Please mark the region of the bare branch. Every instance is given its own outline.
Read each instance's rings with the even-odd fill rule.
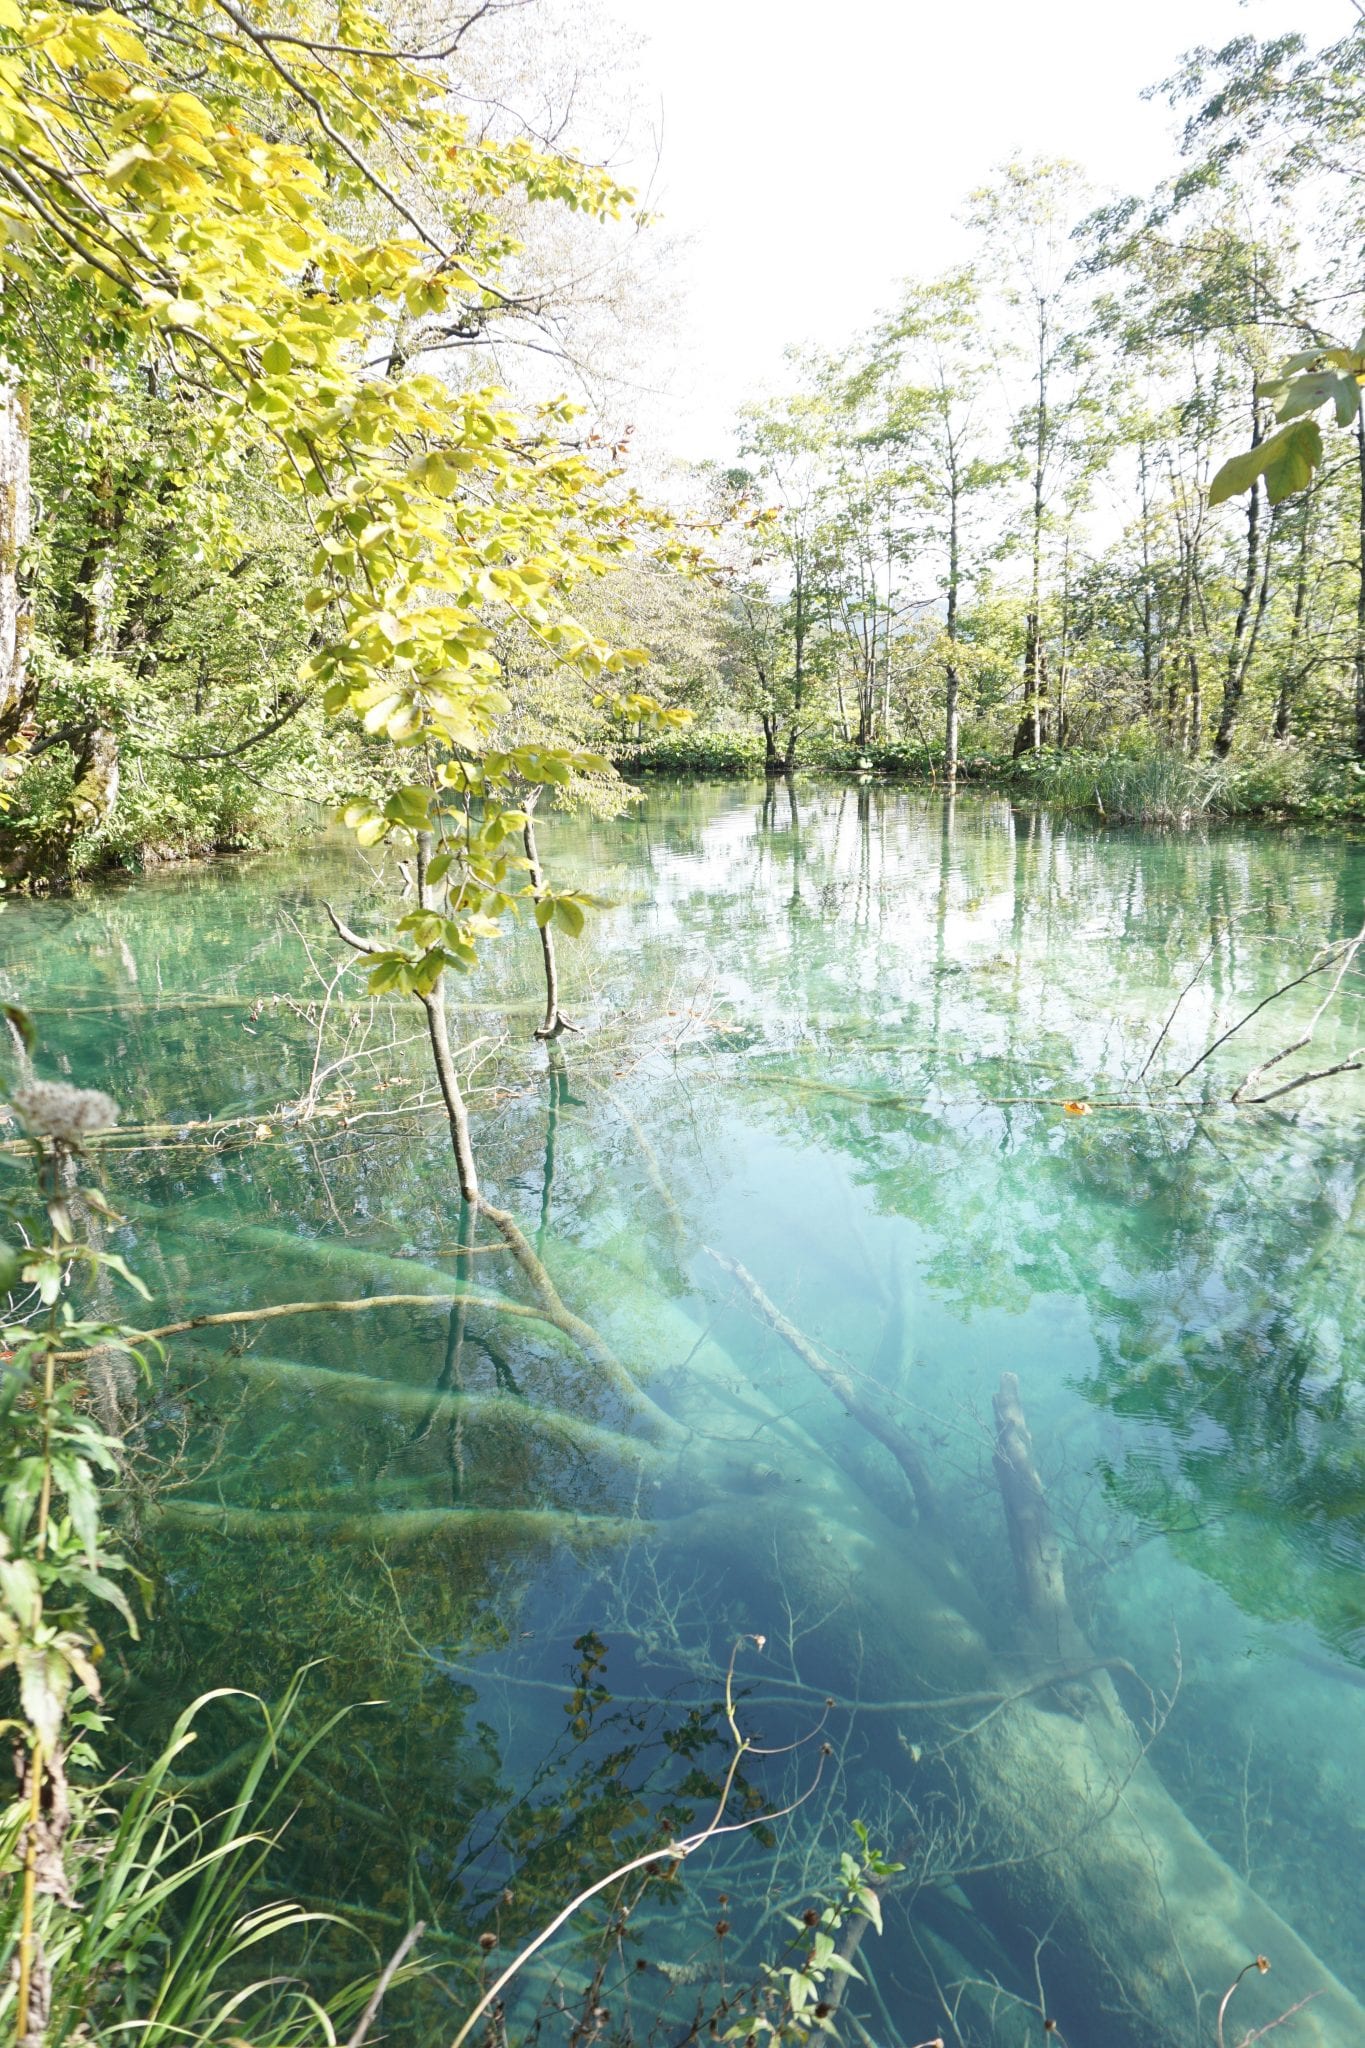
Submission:
[[[1365,938],[1365,924],[1338,957],[1337,970],[1330,989],[1317,1008],[1301,1036],[1252,1069],[1231,1096],[1233,1104],[1240,1103],[1248,1091],[1271,1067],[1305,1047],[1312,1041],[1317,1025],[1339,991],[1343,980]],[[1328,1074],[1343,1071],[1358,1062],[1358,1053],[1353,1053],[1341,1065],[1304,1076],[1253,1100],[1264,1102],[1312,1079],[1323,1078]]]
[[[1341,954],[1335,948],[1316,960],[1301,974],[1272,992],[1212,1042],[1172,1085],[1177,1089],[1224,1044],[1272,1003],[1313,977],[1337,964]],[[1358,939],[1351,943],[1352,948],[1360,943]]]
[[[415,1923],[386,1964],[362,2013],[360,2020],[346,2043],[346,2048],[360,2048],[377,2014],[391,1982],[407,1956],[426,1931],[426,1923],[420,1920]]]

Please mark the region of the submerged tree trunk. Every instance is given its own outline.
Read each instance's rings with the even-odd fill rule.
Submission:
[[[1071,2048],[1208,2048],[1217,2001],[1258,1952],[1273,1957],[1273,2016],[1307,1999],[1295,2022],[1297,2048],[1335,2048],[1365,2038],[1365,2009],[1190,1823],[1146,1758],[1163,1720],[1160,1704],[1122,1659],[1076,1655],[1058,1552],[1029,1494],[1036,1484],[1015,1389],[1002,1386],[998,1445],[1022,1546],[1035,1545],[1021,1575],[1020,1628],[1002,1628],[977,1590],[949,1499],[935,1520],[892,1519],[868,1494],[863,1460],[839,1415],[846,1389],[816,1365],[830,1404],[776,1405],[709,1333],[650,1284],[637,1233],[598,1253],[564,1249],[558,1256],[579,1293],[601,1302],[622,1357],[687,1361],[670,1380],[670,1400],[687,1430],[648,1541],[661,1567],[670,1559],[716,1589],[731,1584],[736,1557],[744,1557],[744,1625],[764,1631],[783,1613],[819,1617],[801,1635],[801,1675],[814,1711],[831,1697],[831,1725],[857,1727],[859,1749],[888,1779],[924,1861],[921,1886],[959,1888],[1028,1986],[1042,1928],[1066,1997],[1056,2017]],[[954,1837],[935,1849],[937,1816],[955,1815]],[[766,1297],[753,1306],[775,1328]]]
[[[595,1277],[612,1295],[613,1330],[625,1355],[688,1358],[687,1373],[674,1383],[680,1412],[698,1433],[679,1470],[682,1497],[696,1504],[675,1524],[659,1524],[657,1541],[680,1544],[694,1574],[698,1554],[711,1558],[717,1585],[744,1554],[746,1609],[757,1629],[786,1610],[825,1616],[801,1641],[802,1672],[814,1702],[826,1693],[843,1702],[909,1806],[908,1822],[923,1839],[933,1835],[934,1815],[952,1808],[968,1825],[936,1882],[959,1886],[1030,1984],[1037,1931],[1045,1927],[1067,2003],[1057,2018],[1072,2048],[1201,2048],[1213,2039],[1209,2014],[1247,1961],[1263,1952],[1274,1960],[1272,2017],[1303,1998],[1311,2001],[1295,2019],[1297,2048],[1335,2048],[1365,2037],[1365,2009],[1190,1823],[1146,1758],[1161,1717],[1148,1699],[1134,1721],[1118,1703],[1106,1659],[1082,1677],[1066,1644],[1050,1649],[1035,1625],[1031,1661],[1021,1670],[1017,1640],[1002,1639],[952,1542],[954,1516],[912,1526],[888,1520],[836,1460],[833,1394],[828,1421],[803,1407],[804,1427],[776,1411],[713,1340],[612,1265]],[[1019,1486],[1031,1485],[1029,1461],[1017,1462],[1017,1396],[1006,1397],[1000,1431]],[[1058,1596],[1060,1553],[1048,1555],[1044,1530],[1037,1574],[1044,1604]],[[734,1409],[735,1438],[717,1428],[724,1410]],[[1124,1690],[1139,1699],[1143,1685],[1130,1672]],[[746,1469],[738,1436],[757,1453]]]

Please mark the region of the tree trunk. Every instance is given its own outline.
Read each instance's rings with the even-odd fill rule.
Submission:
[[[1290,633],[1277,697],[1272,736],[1282,743],[1290,738],[1292,699],[1301,676],[1297,661],[1306,610],[1313,525],[1314,495],[1311,491],[1304,506],[1296,571]],[[1360,644],[1361,603],[1365,600],[1365,579],[1362,579],[1358,598],[1357,692],[1358,703],[1360,686],[1359,673],[1362,656]],[[1365,468],[1362,472],[1362,507],[1365,507]]]
[[[121,780],[120,753],[117,735],[107,727],[97,725],[87,729],[76,754],[71,802],[72,818],[77,829],[94,829],[106,822],[115,811]]]
[[[1038,313],[1037,395],[1032,488],[1030,601],[1026,630],[1023,713],[1015,737],[1013,754],[1016,759],[1024,753],[1038,750],[1043,743],[1042,692],[1042,632],[1041,627],[1042,541],[1045,506],[1045,468],[1048,444],[1048,324],[1046,310],[1040,301]]]
[[[1226,758],[1230,750],[1249,665],[1251,648],[1247,641],[1260,561],[1261,530],[1260,525],[1261,485],[1259,479],[1253,485],[1248,505],[1245,564],[1239,602],[1226,662],[1223,696],[1213,747],[1215,758]],[[1252,448],[1258,446],[1262,438],[1259,409],[1253,398]]]
[[[1065,747],[1066,731],[1066,710],[1065,699],[1071,636],[1070,545],[1068,540],[1064,561],[1062,600],[1051,736],[1059,752]],[[1047,714],[1045,710],[1041,713],[1044,730],[1047,725]]]
[[[948,570],[945,626],[950,651],[945,670],[945,779],[950,797],[954,789],[958,771],[960,679],[956,656],[960,577],[960,548],[959,491],[954,470],[950,496]]]
[[[1145,716],[1151,719],[1155,699],[1153,685],[1158,658],[1155,650],[1153,593],[1151,567],[1150,506],[1146,441],[1139,444],[1139,468],[1141,503],[1141,550],[1142,572],[1141,624],[1142,632],[1142,708]]]
[[[613,1336],[624,1356],[688,1359],[669,1396],[696,1436],[681,1448],[675,1482],[680,1519],[656,1524],[654,1539],[719,1588],[744,1556],[746,1609],[759,1627],[791,1607],[825,1616],[802,1641],[802,1676],[813,1697],[846,1698],[853,1671],[861,1701],[902,1702],[858,1713],[857,1734],[907,1800],[912,1829],[930,1838],[935,1814],[954,1809],[967,1817],[967,1836],[932,1883],[957,1884],[1030,1985],[1037,1929],[1046,1927],[1066,1987],[1067,2011],[1057,2014],[1071,2048],[1200,2048],[1211,2039],[1207,2013],[1249,1960],[1264,1950],[1274,1961],[1272,2017],[1300,1999],[1312,2000],[1295,2019],[1297,2048],[1335,2048],[1365,2038],[1365,2012],[1352,1994],[1192,1826],[1147,1759],[1146,1703],[1135,1724],[1119,1704],[1108,1666],[1082,1676],[1065,1648],[1060,1662],[1038,1647],[1038,1614],[1019,1616],[1036,1645],[1021,1669],[1018,1636],[1004,1640],[952,1544],[953,1514],[929,1524],[891,1519],[867,1496],[859,1454],[817,1415],[780,1414],[719,1344],[644,1279],[636,1236],[604,1256],[560,1251],[588,1293],[609,1300]],[[1004,1400],[997,1448],[1016,1492],[1033,1487],[1016,1401]],[[1061,1565],[1039,1536],[1045,1597],[1054,1597]],[[830,1389],[829,1424],[842,1397]]]
[[[1201,750],[1203,721],[1201,673],[1198,652],[1192,634],[1187,651],[1187,665],[1189,686],[1187,751],[1191,759],[1197,759]]]
[[[0,745],[16,736],[32,710],[33,688],[27,657],[31,627],[31,612],[24,585],[22,555],[30,536],[31,510],[29,396],[13,365],[0,361]]]
[[[1357,532],[1359,547],[1356,606],[1356,630],[1353,669],[1354,697],[1354,740],[1356,759],[1365,762],[1365,413],[1358,413],[1356,427],[1359,488]]]
[[[1041,647],[1039,620],[1037,611],[1030,611],[1026,620],[1025,675],[1024,709],[1014,740],[1013,755],[1016,759],[1025,753],[1035,751],[1041,746],[1041,724],[1039,707]]]

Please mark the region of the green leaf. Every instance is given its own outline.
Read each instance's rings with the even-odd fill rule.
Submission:
[[[384,814],[391,821],[413,830],[425,830],[430,824],[430,792],[420,786],[410,785],[399,789],[388,799],[384,807]]]
[[[274,375],[284,374],[291,368],[293,361],[292,353],[288,345],[282,338],[276,337],[262,350],[262,364],[267,373]]]
[[[139,1630],[134,1612],[125,1594],[116,1582],[103,1573],[92,1570],[71,1569],[69,1575],[73,1582],[95,1597],[115,1607],[127,1624],[134,1639],[139,1639]]]
[[[1317,371],[1295,378],[1288,386],[1277,415],[1280,420],[1287,421],[1318,409],[1330,401],[1334,404],[1338,426],[1347,426],[1354,420],[1359,403],[1360,393],[1355,377],[1331,368]]]
[[[150,1291],[138,1275],[128,1268],[121,1256],[108,1252],[99,1254],[99,1264],[105,1268],[114,1272],[144,1300],[151,1300]]]
[[[35,1568],[29,1560],[22,1558],[11,1559],[0,1557],[0,1593],[9,1609],[27,1630],[40,1597],[39,1581]]]
[[[1273,505],[1306,486],[1323,455],[1321,427],[1312,418],[1299,418],[1279,429],[1255,447],[1229,460],[1221,467],[1210,486],[1209,503],[1213,507],[1254,487],[1257,479],[1264,475],[1268,498]]]
[[[877,1893],[868,1887],[860,1887],[855,1895],[857,1905],[880,1936],[883,1931],[883,1925],[881,1903]]]
[[[64,1493],[72,1525],[84,1549],[91,1568],[95,1566],[99,1527],[100,1495],[89,1469],[83,1460],[54,1462],[54,1477]]]
[[[369,989],[375,993],[395,992],[412,993],[412,963],[406,956],[399,954],[390,954],[377,961],[370,970],[368,980]]]

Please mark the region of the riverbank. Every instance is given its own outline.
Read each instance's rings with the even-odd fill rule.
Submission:
[[[959,762],[958,791],[1002,794],[1018,805],[1036,805],[1116,823],[1184,828],[1199,822],[1329,825],[1352,833],[1365,830],[1365,769],[1352,762],[1323,762],[1288,748],[1242,760],[1189,762],[1183,756],[1149,752],[1107,754],[1042,752],[1018,758],[966,753]],[[328,822],[324,806],[295,804],[288,808],[261,807],[218,834],[191,827],[139,836],[140,818],[115,819],[96,831],[24,848],[11,828],[0,827],[0,853],[10,888],[59,893],[78,881],[107,880],[230,855],[277,852],[315,836]],[[659,735],[646,746],[614,749],[614,762],[626,780],[672,776],[688,780],[758,780],[766,773],[763,746],[748,734]],[[943,791],[942,760],[926,748],[898,744],[859,749],[839,743],[816,743],[798,758],[798,775],[870,778],[921,793]]]
[[[1019,802],[1037,803],[1122,823],[1183,826],[1205,819],[1329,824],[1347,829],[1365,829],[1365,765],[1308,756],[1286,745],[1241,760],[1192,762],[1181,755],[1150,750],[1108,753],[1044,751],[1018,758],[968,753],[959,761],[958,788],[997,791]],[[762,742],[746,734],[684,734],[660,735],[645,746],[615,749],[616,765],[625,776],[760,777],[766,772]],[[815,743],[798,757],[797,772],[819,775],[864,774],[922,789],[943,789],[942,756],[923,746],[877,745],[864,749],[828,741]]]

